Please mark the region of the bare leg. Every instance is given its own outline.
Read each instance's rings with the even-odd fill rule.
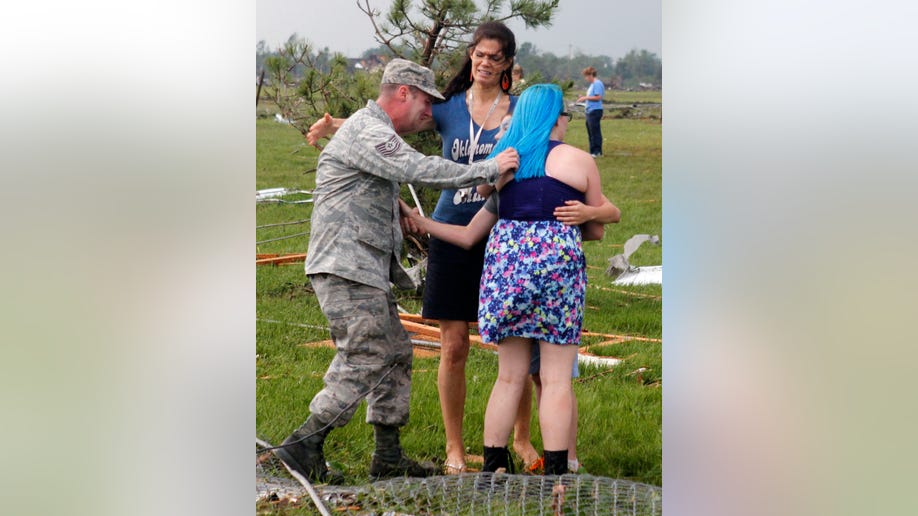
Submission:
[[[438,390],[446,437],[446,457],[447,473],[457,473],[465,469],[465,451],[462,434],[466,391],[465,367],[469,351],[469,324],[463,321],[440,320],[441,336],[441,353],[438,371]]]
[[[506,447],[520,401],[524,385],[529,382],[528,372],[530,353],[530,344],[528,340],[516,337],[511,337],[501,342],[498,348],[499,362],[499,368],[498,377],[492,390],[485,415],[484,426],[484,445],[488,447]]]
[[[578,461],[576,448],[578,425],[578,406],[576,396],[572,388],[572,405],[570,429],[570,435],[568,449],[568,461]],[[536,405],[538,407],[541,401],[541,381],[538,373],[532,375],[533,383],[535,385]]]
[[[542,388],[539,410],[539,417],[543,440],[543,449],[548,450],[565,450],[569,444],[571,428],[570,427],[573,401],[573,392],[571,384],[571,377],[573,362],[576,358],[577,346],[563,346],[540,342],[541,363],[540,368],[540,377]]]
[[[577,460],[577,453],[576,448],[578,424],[578,406],[576,396],[572,391],[572,409],[571,411],[572,415],[570,425],[570,435],[568,449],[568,460],[570,461]]]
[[[532,395],[532,382],[526,381],[523,389],[514,424],[514,437],[512,447],[515,453],[522,459],[523,463],[527,466],[538,460],[539,456],[538,452],[531,443],[531,414],[533,402]]]
[[[527,381],[523,387],[523,394],[520,400],[520,405],[516,412],[516,421],[513,422],[513,450],[522,460],[524,465],[528,466],[539,459],[539,453],[532,444],[532,436],[530,430],[530,421],[532,418],[532,382]]]

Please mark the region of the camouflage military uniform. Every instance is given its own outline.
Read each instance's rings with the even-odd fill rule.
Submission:
[[[396,132],[387,114],[372,100],[343,124],[319,157],[310,238],[305,268],[316,291],[320,305],[329,322],[337,353],[325,376],[325,388],[314,397],[310,405],[311,413],[327,424],[340,413],[333,426],[342,426],[348,422],[360,397],[385,376],[381,383],[368,396],[367,423],[401,426],[407,423],[412,352],[410,341],[399,320],[390,281],[403,288],[416,287],[399,262],[402,239],[397,201],[401,182],[437,188],[459,187],[494,182],[498,174],[498,165],[493,159],[465,166],[436,156],[426,156],[411,148]]]
[[[310,404],[310,412],[324,422],[329,422],[341,414],[334,426],[339,426],[348,422],[355,412],[358,399],[385,374],[381,384],[367,395],[367,423],[400,426],[407,424],[412,352],[409,338],[400,321],[392,293],[332,275],[318,274],[309,277],[328,321],[337,352],[324,377],[326,387],[315,396]]]

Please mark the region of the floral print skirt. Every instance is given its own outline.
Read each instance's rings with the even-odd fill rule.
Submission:
[[[532,338],[558,344],[579,344],[581,335],[585,291],[587,282],[580,228],[576,226],[567,226],[555,221],[523,221],[500,219],[492,229],[488,241],[480,284],[478,318],[480,335],[484,342],[496,343],[508,337]]]

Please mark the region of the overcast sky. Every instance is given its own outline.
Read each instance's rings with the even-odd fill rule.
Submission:
[[[521,22],[514,21],[507,24],[516,34],[518,46],[526,42],[534,44],[540,51],[563,55],[580,52],[590,55],[605,55],[618,59],[632,49],[645,49],[662,57],[661,18],[661,0],[561,0],[550,28],[526,29]],[[367,49],[378,46],[369,19],[357,6],[356,0],[256,0],[256,41],[265,40],[271,48],[278,48],[294,32],[317,47],[341,52],[350,57],[355,57]],[[370,0],[370,6],[384,12],[391,5],[391,0]]]

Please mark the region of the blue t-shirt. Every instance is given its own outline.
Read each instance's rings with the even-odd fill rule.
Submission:
[[[468,164],[472,137],[469,128],[470,117],[464,93],[458,93],[441,103],[431,106],[436,125],[436,129],[442,138],[442,157],[458,163]],[[482,206],[486,199],[478,194],[475,187],[443,190],[431,218],[439,222],[464,225],[468,223]],[[472,128],[476,135],[481,130],[474,153],[474,162],[484,161],[492,150],[496,142],[495,135],[499,132],[499,127],[489,130],[482,129],[473,121]],[[518,96],[510,96],[510,113],[514,109]]]
[[[596,77],[587,90],[586,96],[591,96],[600,95],[600,100],[586,100],[585,112],[589,112],[595,110],[603,110],[602,98],[604,95],[604,84]]]

